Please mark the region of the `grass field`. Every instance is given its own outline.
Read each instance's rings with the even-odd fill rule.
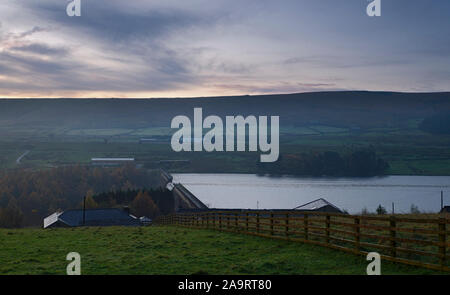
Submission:
[[[176,172],[197,172],[258,173],[256,165],[260,153],[174,153],[170,145],[170,137],[176,130],[166,127],[156,127],[138,128],[134,127],[84,128],[76,128],[48,126],[36,126],[32,128],[28,126],[5,125],[0,127],[0,170],[20,167],[41,168],[72,164],[88,164],[92,157],[134,157],[141,163],[149,163],[150,167],[159,160],[190,160],[191,164],[180,167],[164,167],[165,169]],[[307,124],[300,126],[280,126],[280,154],[328,151],[344,153],[355,148],[373,147],[379,155],[391,165],[386,174],[395,175],[450,175],[450,135],[436,135],[425,133],[418,128],[418,120],[411,120],[402,125],[365,128],[355,128],[313,124]],[[23,158],[20,165],[16,165],[16,160],[25,150],[30,150],[29,154]],[[149,143],[140,144],[140,138],[150,138],[155,140]],[[204,163],[209,161],[216,164],[208,166]]]
[[[190,160],[192,164],[181,167],[163,167],[173,172],[206,172],[213,173],[217,172],[236,173],[257,173],[257,164],[260,152],[244,153],[198,153],[176,153],[171,150],[170,138],[151,143],[139,144],[139,139],[128,136],[118,138],[116,137],[109,139],[107,145],[101,137],[94,138],[82,137],[67,139],[56,138],[43,140],[32,138],[21,141],[0,141],[0,169],[25,167],[38,168],[54,166],[65,164],[88,164],[93,157],[133,157],[141,163],[154,163],[160,160]],[[428,138],[410,137],[411,145],[405,145],[406,139],[397,141],[396,136],[374,137],[373,139],[368,136],[316,135],[300,135],[292,134],[281,137],[280,153],[285,154],[307,152],[333,151],[344,153],[353,148],[374,146],[378,154],[390,164],[390,168],[386,173],[392,175],[450,175],[450,149],[448,149],[450,139],[442,138],[440,142],[434,141],[430,137],[428,142],[423,142]],[[30,150],[29,154],[23,158],[20,165],[16,165],[16,160],[25,150]],[[206,167],[209,159],[212,167]]]
[[[316,246],[244,235],[207,230],[187,229],[175,227],[139,227],[135,228],[117,227],[102,228],[94,227],[92,228],[55,229],[48,230],[38,229],[0,229],[0,274],[65,274],[67,264],[66,255],[70,252],[78,252],[81,256],[81,274],[256,274],[365,274],[367,263],[364,258]],[[382,274],[439,274],[429,270],[386,262],[382,262]]]

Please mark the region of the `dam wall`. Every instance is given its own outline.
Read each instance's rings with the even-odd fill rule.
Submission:
[[[193,211],[200,210],[209,210],[207,206],[185,187],[179,183],[173,183],[173,176],[169,173],[161,169],[161,180],[164,186],[168,189],[172,191],[174,198],[175,202],[175,211],[177,212],[181,210],[189,210]]]

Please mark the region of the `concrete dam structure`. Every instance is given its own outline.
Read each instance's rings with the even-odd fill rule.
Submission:
[[[179,183],[173,183],[173,176],[167,172],[161,169],[161,181],[163,186],[172,191],[175,203],[175,211],[177,212],[185,210],[208,210],[208,207],[193,194],[185,187]]]

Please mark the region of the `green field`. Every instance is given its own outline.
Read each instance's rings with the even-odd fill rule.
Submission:
[[[191,164],[174,167],[163,167],[172,172],[194,172],[258,173],[256,163],[258,162],[259,152],[248,153],[176,153],[171,150],[170,141],[171,129],[155,127],[143,129],[103,129],[65,130],[62,135],[56,130],[46,132],[54,135],[50,137],[36,130],[33,135],[23,136],[19,128],[10,129],[11,134],[0,138],[0,169],[9,168],[40,168],[71,164],[88,164],[93,157],[134,157],[140,163],[148,163],[150,168],[154,168],[156,162],[160,160],[190,160]],[[391,164],[387,174],[400,175],[450,175],[450,136],[426,134],[417,129],[383,128],[360,129],[356,132],[336,127],[312,126],[281,128],[280,149],[281,154],[293,154],[305,152],[335,151],[342,153],[355,148],[372,147],[376,150],[378,155]],[[141,137],[155,138],[155,141],[142,144],[138,143]],[[17,166],[16,159],[27,150],[31,151]]]
[[[176,227],[154,227],[103,227],[60,229],[45,230],[41,229],[20,229],[14,230],[0,229],[0,274],[65,274],[67,264],[66,255],[70,252],[78,252],[81,256],[81,274],[267,274],[365,274],[367,263],[364,258],[326,248],[292,242],[282,241],[244,235],[207,230],[187,229]],[[386,262],[382,262],[382,274],[438,274],[430,270]]]

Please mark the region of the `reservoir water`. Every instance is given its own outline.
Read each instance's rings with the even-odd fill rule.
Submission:
[[[330,178],[280,177],[272,177],[249,174],[173,174],[174,182],[181,183],[210,208],[274,209],[290,209],[319,198],[323,198],[340,208],[346,210],[350,213],[359,213],[364,207],[373,213],[380,204],[390,212],[394,201],[396,213],[409,213],[412,204],[418,206],[419,210],[427,212],[439,212],[441,203],[439,198],[442,190],[444,194],[444,205],[450,205],[450,176],[392,176],[369,178]]]

